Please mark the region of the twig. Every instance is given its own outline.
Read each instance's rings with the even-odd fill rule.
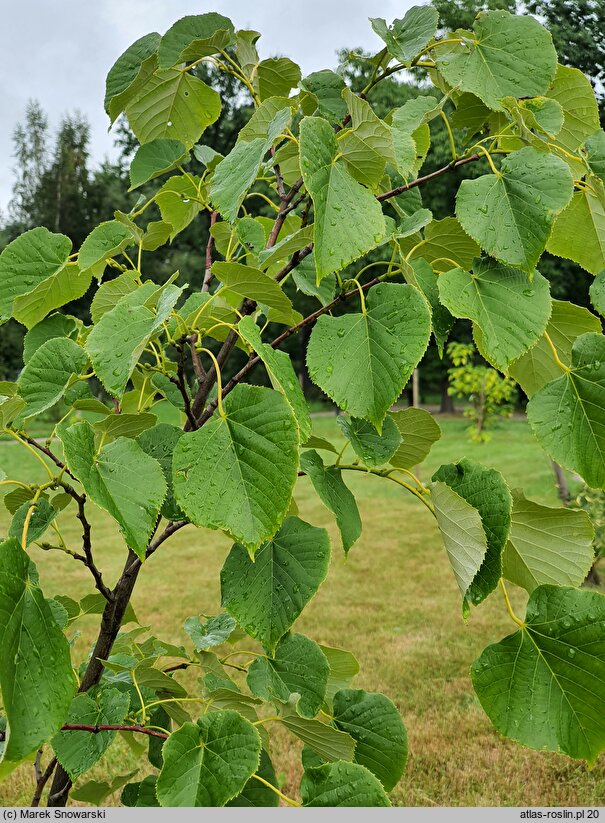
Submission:
[[[212,270],[214,238],[211,232],[212,227],[215,225],[218,217],[218,211],[212,211],[210,217],[210,223],[208,241],[207,241],[205,257],[205,272],[201,292],[208,292],[213,275]]]
[[[58,762],[56,757],[53,757],[49,763],[45,771],[41,775],[37,782],[35,792],[31,804],[32,807],[38,807],[39,805],[42,794],[45,787],[53,773],[56,767]],[[0,739],[4,739],[2,736]]]
[[[481,158],[481,154],[474,154],[470,156],[453,161],[447,165],[424,176],[402,185],[390,191],[377,195],[376,199],[380,202],[387,200],[402,193],[432,180],[454,169],[475,161]]]
[[[163,739],[168,739],[169,735],[165,733],[150,729],[140,725],[118,724],[90,725],[82,724],[63,724],[61,731],[81,731],[96,734],[106,731],[118,731],[138,733]]]
[[[196,423],[194,414],[192,413],[191,400],[185,379],[185,360],[184,349],[182,341],[177,341],[176,346],[178,354],[177,373],[177,377],[171,377],[169,378],[178,388],[184,402],[184,409],[189,423],[195,428]]]
[[[51,459],[55,464],[60,469],[73,479],[79,482],[78,480],[61,460],[47,447],[41,444],[29,435],[24,432],[20,432],[19,436],[28,443]]]
[[[87,498],[85,494],[81,495],[69,484],[64,482],[60,482],[61,488],[74,499],[78,507],[78,512],[77,517],[80,521],[82,525],[82,547],[84,555],[70,552],[71,556],[83,563],[88,568],[92,575],[97,589],[108,602],[113,602],[114,596],[110,589],[105,585],[101,572],[96,565],[93,554],[91,532],[91,525],[86,516],[85,506]]]
[[[201,360],[200,355],[195,346],[198,338],[198,333],[194,333],[186,339],[189,342],[193,367],[193,369],[199,384],[205,379],[206,373]]]

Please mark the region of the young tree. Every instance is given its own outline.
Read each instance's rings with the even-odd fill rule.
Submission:
[[[14,169],[15,179],[11,200],[9,204],[9,219],[18,225],[17,231],[23,231],[36,225],[33,216],[37,191],[46,167],[48,148],[48,123],[46,115],[38,101],[32,100],[27,104],[24,124],[18,124],[13,133],[14,154],[17,164]]]
[[[473,343],[448,343],[447,352],[452,364],[449,373],[450,382],[449,393],[453,396],[468,401],[469,405],[463,413],[471,420],[471,426],[467,429],[470,439],[478,443],[488,442],[491,437],[488,430],[497,416],[510,416],[513,408],[512,403],[516,393],[516,383],[510,378],[504,377],[484,362],[476,362],[476,350]]]
[[[479,16],[470,31],[437,34],[438,12],[428,6],[411,9],[401,21],[371,21],[385,45],[371,60],[370,78],[357,95],[331,70],[307,76],[287,57],[259,60],[255,32],[239,31],[218,13],[182,18],[163,35],[144,36],[129,48],[108,74],[106,108],[113,122],[123,111],[139,144],[130,167],[131,188],[146,191],[133,209],[95,227],[75,254],[68,236],[35,227],[9,244],[0,256],[0,318],[12,317],[27,327],[24,370],[16,383],[3,383],[0,413],[5,434],[38,456],[48,479],[37,485],[17,476],[1,479],[14,517],[0,549],[0,684],[6,716],[0,776],[40,751],[35,805],[50,782],[48,805],[65,805],[73,784],[95,764],[119,730],[149,741],[150,776],[123,787],[125,805],[344,805],[384,805],[406,766],[407,740],[403,721],[388,697],[351,687],[359,666],[353,656],[293,631],[296,620],[327,574],[331,548],[327,532],[299,519],[291,500],[297,477],[303,473],[336,519],[344,552],[352,551],[362,529],[356,502],[344,479],[352,471],[394,483],[434,514],[466,615],[497,591],[515,632],[480,653],[470,673],[479,700],[498,732],[523,744],[593,762],[605,748],[602,688],[605,677],[605,601],[600,593],[579,588],[593,560],[593,530],[585,512],[549,509],[510,491],[501,473],[468,460],[441,466],[427,486],[413,473],[441,432],[423,409],[390,412],[433,336],[444,347],[455,316],[472,321],[477,347],[492,366],[511,374],[531,398],[527,411],[533,431],[549,455],[599,489],[605,486],[605,342],[598,318],[587,309],[551,299],[548,281],[535,269],[545,248],[575,260],[593,274],[603,270],[604,134],[593,125],[596,102],[589,81],[574,73],[575,95],[567,95],[569,74],[558,65],[550,36],[534,19],[496,10]],[[221,571],[221,611],[209,619],[187,619],[188,649],[143,633],[129,604],[141,570],[177,531],[196,527],[224,531],[234,542]],[[311,380],[342,409],[348,453],[313,435],[308,408],[283,343],[310,329],[306,357]],[[222,153],[199,140],[221,114],[221,96],[194,73],[205,61],[238,80],[255,105],[231,150]],[[212,228],[199,262],[201,285],[187,294],[175,275],[161,284],[148,277],[148,261],[204,213]],[[67,595],[45,600],[33,559],[36,545],[82,563],[97,591],[78,603]],[[271,764],[271,731],[277,724],[305,743],[300,800],[282,795]],[[425,71],[436,86],[379,117],[366,98],[387,77],[409,68]],[[123,570],[114,585],[100,566],[91,515],[94,505],[113,517],[125,538]],[[484,159],[487,173],[459,184],[455,214],[436,221],[421,200],[434,181]],[[87,660],[72,660],[67,634],[83,612],[101,613],[97,638]],[[452,158],[441,168],[423,173],[433,126],[440,119],[446,128]],[[70,409],[43,444],[32,436],[30,423],[60,401]],[[92,287],[91,323],[55,311]],[[75,517],[82,532],[82,548],[72,549],[49,527]],[[154,409],[164,399],[182,413],[183,429],[158,421]],[[509,584],[530,594],[524,618],[514,612],[509,598]],[[593,307],[604,312],[603,276],[594,280]],[[201,684],[188,691],[180,672],[199,668]],[[251,216],[248,206],[261,199],[272,216]],[[114,402],[105,405],[90,389],[100,382]],[[272,388],[248,383],[263,368]],[[300,294],[315,299],[314,310],[302,315]],[[87,801],[91,784],[77,785],[73,797]],[[184,586],[194,582],[195,568],[183,567]]]

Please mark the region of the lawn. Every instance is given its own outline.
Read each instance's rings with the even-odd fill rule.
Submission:
[[[362,664],[357,686],[385,693],[394,700],[407,724],[410,745],[409,768],[391,798],[396,805],[566,805],[602,805],[605,799],[605,757],[591,770],[562,756],[531,751],[501,739],[480,708],[469,679],[469,666],[485,645],[515,630],[497,591],[464,622],[459,593],[430,513],[398,486],[381,479],[350,472],[346,479],[357,496],[364,526],[363,535],[344,561],[333,520],[303,477],[295,495],[302,519],[328,528],[334,545],[330,575],[295,627],[321,643],[350,649]],[[230,543],[221,533],[197,531],[189,527],[176,534],[145,566],[135,593],[134,605],[140,620],[161,638],[178,643],[186,642],[181,623],[192,614],[215,613],[219,605],[218,575]],[[464,438],[465,420],[443,420],[444,435],[420,471],[425,482],[439,464],[469,457],[500,469],[512,488],[523,487],[528,497],[553,506],[557,500],[549,461],[534,441],[524,420],[503,422],[488,445],[473,445]],[[57,553],[44,553],[33,548],[32,554],[39,568],[45,594],[83,595],[92,590],[83,566]],[[92,519],[97,560],[112,583],[123,561],[124,546],[112,520],[98,510]],[[274,736],[273,758],[287,795],[296,796],[300,773],[295,755],[298,746],[283,731]],[[141,764],[120,738],[97,767],[82,780],[125,773]],[[33,767],[22,767],[0,786],[0,803],[29,804],[33,789]],[[10,477],[26,471],[37,478],[39,466],[20,446],[0,442],[0,465]],[[78,661],[84,657],[96,632],[97,618],[89,617],[77,624],[82,634],[74,644]],[[333,416],[314,419],[315,434],[341,441]],[[77,524],[64,527],[67,544],[78,545]],[[523,592],[512,590],[513,604],[522,613],[524,602]],[[0,512],[0,532],[6,530],[8,515]],[[188,673],[190,686],[196,680]]]

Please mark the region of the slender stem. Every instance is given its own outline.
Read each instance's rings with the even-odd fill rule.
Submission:
[[[521,628],[525,628],[525,624],[515,613],[512,607],[504,581],[505,580],[501,577],[499,582],[502,590],[506,605],[509,615],[513,621]]]
[[[476,149],[485,156],[490,166],[492,173],[497,176],[501,176],[501,173],[496,167],[493,161],[490,152],[482,145],[478,144],[472,148]]]
[[[545,330],[544,335],[545,339],[553,355],[553,358],[556,364],[560,369],[566,373],[570,373],[571,369],[562,362],[559,356],[556,348],[549,334]]]
[[[4,429],[4,431],[28,449],[38,461],[42,464],[50,479],[53,479],[54,475],[47,464],[35,450],[36,447],[42,452],[47,453],[47,450],[27,435],[24,434],[20,435],[12,429]]]
[[[441,109],[439,113],[446,127],[452,156],[452,160],[454,163],[457,159],[457,154],[454,137],[452,131],[448,118],[444,111]]]
[[[288,805],[296,807],[301,807],[301,803],[285,795],[281,791],[268,781],[261,777],[257,773],[251,776],[260,782],[270,789],[288,804]]]
[[[213,275],[212,270],[214,239],[212,232],[212,228],[216,223],[218,216],[218,211],[211,211],[209,232],[205,255],[205,272],[201,292],[208,292]]]
[[[75,724],[64,724],[61,731],[81,731],[96,734],[106,731],[118,731],[139,733],[163,739],[167,739],[170,735],[138,724],[131,725],[127,724],[105,724],[97,725]]]
[[[199,384],[205,379],[206,373],[195,345],[197,341],[198,337],[197,333],[193,333],[190,337],[187,338],[190,346],[191,356],[194,372]]]
[[[56,767],[58,762],[56,757],[53,757],[45,770],[37,781],[35,792],[31,804],[32,807],[38,807],[45,787],[52,775]]]
[[[394,189],[381,194],[377,196],[377,200],[382,202],[411,189],[431,181],[457,168],[480,159],[480,154],[475,153],[467,157],[461,158],[429,174],[397,187]]]

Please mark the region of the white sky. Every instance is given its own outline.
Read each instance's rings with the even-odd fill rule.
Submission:
[[[16,123],[22,119],[28,99],[37,98],[47,113],[54,128],[63,113],[79,109],[91,123],[91,155],[97,161],[112,153],[112,135],[107,133],[108,122],[103,107],[105,76],[116,58],[137,38],[154,30],[162,33],[175,21],[185,15],[217,11],[230,17],[237,28],[252,28],[262,33],[259,49],[262,57],[285,54],[300,64],[304,75],[319,68],[335,68],[337,49],[359,47],[379,50],[381,42],[373,32],[367,18],[379,16],[390,20],[402,16],[415,0],[255,0],[212,0],[208,3],[190,0],[0,0],[2,7],[2,26],[0,30],[0,209],[4,210],[10,196],[13,164],[11,134]]]

